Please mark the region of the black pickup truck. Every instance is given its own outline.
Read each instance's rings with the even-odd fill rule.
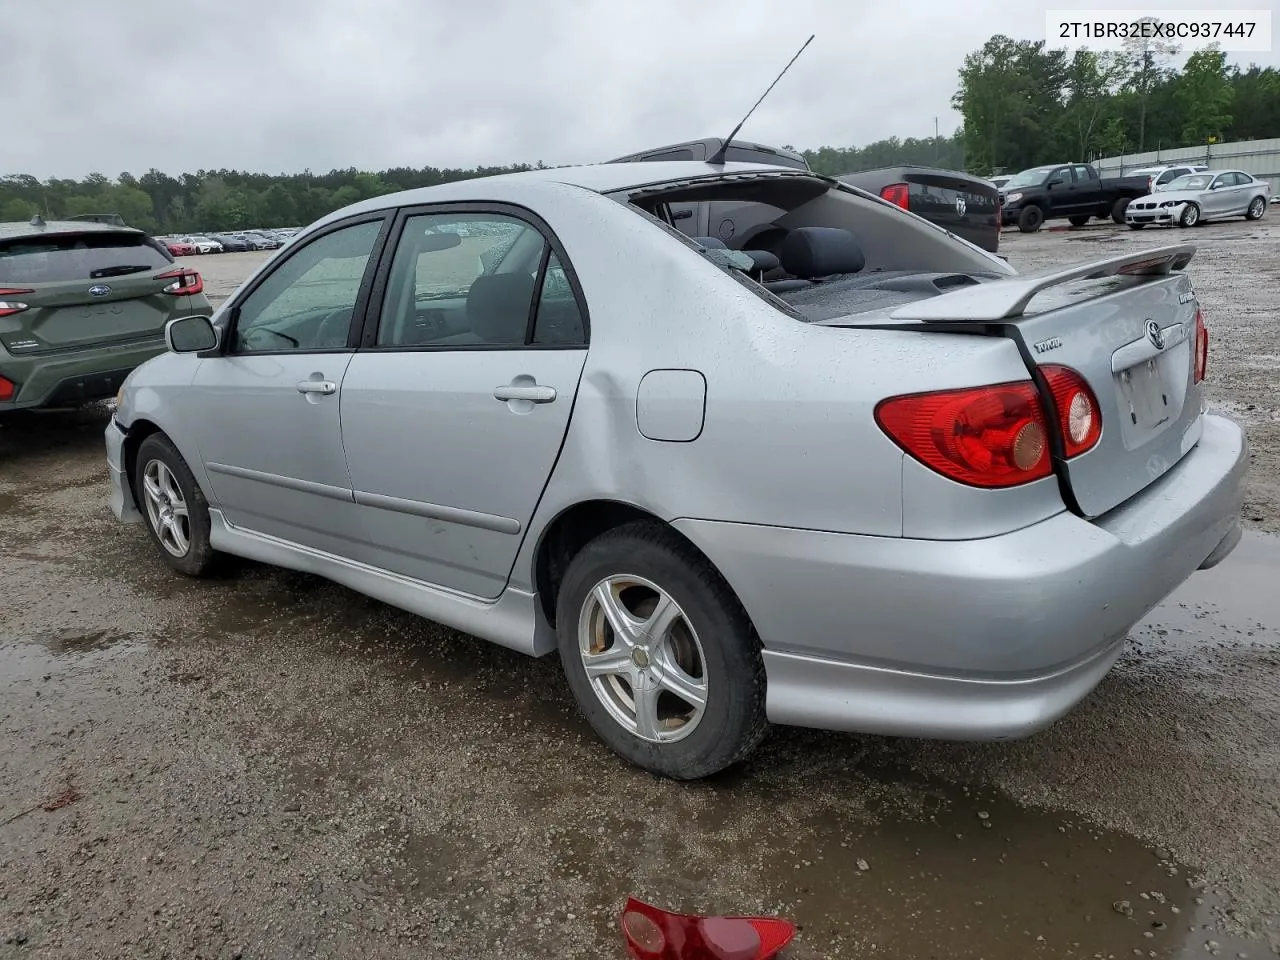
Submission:
[[[1117,225],[1125,223],[1125,211],[1130,201],[1149,193],[1148,176],[1101,178],[1095,168],[1088,164],[1056,164],[1037,167],[1021,171],[1004,184],[1000,192],[1002,225],[1016,224],[1023,233],[1036,232],[1047,219],[1068,219],[1073,226],[1083,226],[1093,218],[1111,218]]]

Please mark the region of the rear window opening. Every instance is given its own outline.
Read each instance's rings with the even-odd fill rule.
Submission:
[[[659,222],[669,232],[789,315],[806,321],[822,321],[935,296],[959,287],[1014,274],[1005,261],[962,243],[942,229],[902,213],[899,208],[848,186],[818,176],[778,172],[691,179],[643,188],[615,197]]]
[[[141,233],[84,232],[17,238],[0,242],[0,284],[32,284],[94,280],[145,272],[166,267],[173,263],[173,258],[154,241]]]

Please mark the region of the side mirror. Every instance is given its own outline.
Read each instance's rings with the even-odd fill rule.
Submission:
[[[195,315],[170,320],[165,327],[165,340],[168,350],[175,353],[196,353],[213,349],[218,345],[218,334],[208,317],[201,315]]]

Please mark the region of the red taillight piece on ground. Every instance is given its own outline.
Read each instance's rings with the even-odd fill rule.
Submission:
[[[906,183],[895,183],[886,186],[881,189],[880,194],[881,198],[898,206],[904,209],[909,209],[909,185]]]
[[[0,288],[0,317],[7,316],[22,312],[29,308],[29,305],[11,298],[33,293],[32,289]]]
[[[16,384],[0,375],[0,402],[4,402],[12,400],[16,394]]]
[[[1101,437],[1102,423],[1101,411],[1094,393],[1081,375],[1068,367],[1045,365],[1041,369],[1053,398],[1066,457],[1075,457],[1093,448]]]
[[[183,268],[156,275],[155,280],[171,279],[175,281],[165,286],[163,292],[175,296],[187,296],[199,294],[203,291],[203,281],[201,275],[196,271]]]
[[[1201,310],[1197,309],[1195,320],[1196,331],[1195,340],[1194,373],[1193,382],[1198,384],[1205,379],[1207,371],[1209,332]]]
[[[874,411],[878,425],[907,453],[935,471],[957,482],[984,488],[1002,488],[1023,484],[1051,475],[1052,469],[1045,412],[1035,385],[1029,381],[901,396],[882,401]]]
[[[662,910],[632,897],[628,899],[621,918],[621,925],[629,955],[636,960],[772,960],[794,937],[796,929],[789,921],[773,918],[684,915]]]

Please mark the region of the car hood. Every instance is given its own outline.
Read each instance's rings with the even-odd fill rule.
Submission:
[[[1139,201],[1172,201],[1176,203],[1184,203],[1199,198],[1204,191],[1183,191],[1162,191],[1142,197]]]

